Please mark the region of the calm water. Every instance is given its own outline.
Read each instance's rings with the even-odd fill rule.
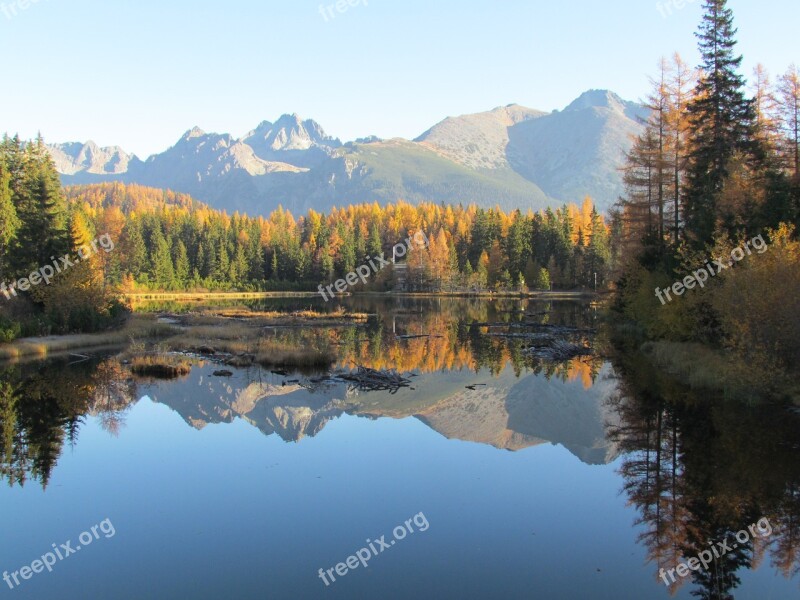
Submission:
[[[110,356],[70,365],[61,360],[0,370],[0,536],[0,570],[13,573],[68,541],[81,549],[12,588],[0,581],[1,597],[42,599],[241,598],[513,598],[575,599],[724,598],[800,598],[800,420],[780,408],[753,409],[692,392],[649,367],[639,354],[603,334],[595,309],[584,303],[529,304],[457,300],[382,301],[360,298],[349,300],[351,307],[375,314],[365,326],[320,331],[270,330],[264,333],[304,343],[335,342],[340,369],[358,364],[413,373],[413,387],[392,393],[357,391],[343,382],[319,382],[310,374],[279,375],[260,368],[236,370],[232,378],[213,377],[218,365],[198,364],[189,376],[173,381],[135,380]],[[773,534],[744,544],[669,590],[659,578],[659,568],[671,568],[762,518],[768,518]],[[552,334],[596,348],[594,355],[558,364],[526,356],[524,332]],[[335,568],[364,547],[370,559],[341,577]],[[374,556],[368,547],[383,536],[388,548]],[[397,525],[414,529],[401,540]],[[434,335],[406,341],[397,335]],[[269,306],[298,307],[277,300]]]

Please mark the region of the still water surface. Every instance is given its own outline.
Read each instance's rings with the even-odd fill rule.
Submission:
[[[60,360],[0,370],[0,537],[0,570],[14,572],[70,539],[109,518],[114,536],[104,536],[12,589],[0,581],[2,597],[25,599],[422,598],[658,599],[673,598],[800,598],[800,422],[781,408],[754,409],[692,392],[650,367],[638,353],[603,335],[594,307],[574,302],[547,304],[453,300],[382,300],[355,298],[349,307],[375,314],[366,325],[326,331],[275,330],[264,333],[289,339],[325,335],[336,341],[340,369],[357,364],[412,373],[413,386],[393,393],[358,391],[345,382],[317,382],[311,373],[279,375],[263,368],[235,369],[232,378],[213,377],[219,365],[204,362],[178,381],[131,380],[123,366],[106,356],[72,365]],[[718,560],[711,573],[701,572],[668,590],[657,574],[763,517],[769,518],[775,532]],[[520,322],[595,348],[595,355],[559,363],[528,357],[526,352]],[[417,515],[416,531],[327,586],[319,575],[355,553]],[[433,334],[432,338],[398,339],[398,334]]]

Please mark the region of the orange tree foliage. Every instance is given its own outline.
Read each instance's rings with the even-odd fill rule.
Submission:
[[[523,286],[528,270],[538,275],[542,269],[553,269],[549,275],[556,288],[593,287],[595,272],[603,286],[608,268],[607,229],[588,198],[582,208],[567,206],[537,214],[506,213],[498,208],[484,209],[473,206],[413,205],[403,201],[383,206],[374,203],[335,208],[327,215],[311,210],[299,218],[280,207],[265,218],[219,212],[182,194],[121,183],[68,187],[67,194],[73,212],[85,214],[95,234],[109,233],[119,248],[102,265],[109,279],[151,289],[311,289],[339,278],[382,253],[391,260],[393,247],[421,230],[431,243],[427,247],[414,250],[408,258],[410,285],[416,290],[451,290],[486,287],[516,289]],[[384,288],[394,284],[390,276],[373,277],[369,284]],[[480,258],[485,254],[492,259],[487,266]]]

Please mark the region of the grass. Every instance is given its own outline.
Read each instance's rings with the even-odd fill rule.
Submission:
[[[167,353],[156,353],[134,356],[130,361],[130,368],[132,373],[136,375],[164,379],[173,379],[190,373],[192,366],[191,362],[184,357]]]
[[[265,366],[308,368],[328,367],[336,361],[336,355],[325,343],[293,342],[264,338],[264,327],[299,327],[318,328],[342,326],[365,322],[369,315],[342,311],[327,313],[301,311],[286,313],[270,311],[252,311],[245,308],[231,308],[215,311],[209,310],[178,317],[179,325],[160,323],[155,314],[133,314],[121,330],[97,334],[82,334],[21,339],[7,344],[0,344],[0,361],[15,361],[25,359],[41,359],[72,352],[103,348],[128,348],[124,357],[130,360],[131,371],[137,375],[159,377],[176,377],[186,373],[191,369],[190,361],[169,353],[179,351],[229,353],[232,357],[229,364],[242,367],[257,364]],[[159,346],[150,352],[145,352],[145,341],[161,340]]]
[[[154,315],[132,315],[121,330],[94,334],[79,334],[25,338],[8,343],[0,345],[0,361],[13,362],[24,359],[41,359],[81,350],[127,346],[131,338],[161,338],[175,334],[175,328],[166,324],[158,323]]]
[[[301,368],[328,367],[335,362],[337,356],[329,349],[312,347],[261,337],[262,333],[259,329],[236,323],[223,326],[203,326],[193,327],[184,334],[172,337],[164,342],[164,346],[172,350],[182,350],[196,352],[212,350],[217,354],[226,353],[233,356],[226,362],[235,367],[245,367],[256,363],[266,367],[296,367]]]

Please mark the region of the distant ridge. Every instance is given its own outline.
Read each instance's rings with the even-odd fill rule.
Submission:
[[[263,122],[239,140],[229,134],[208,133],[197,127],[188,130],[172,147],[143,161],[118,147],[100,148],[91,141],[48,145],[65,185],[117,181],[170,189],[191,195],[215,208],[264,216],[280,205],[296,213],[359,202],[428,201],[539,210],[549,205],[580,201],[589,194],[601,210],[607,210],[624,190],[619,170],[634,135],[638,134],[647,109],[606,90],[589,90],[560,111],[546,112],[512,104],[481,113],[448,117],[412,141],[402,139],[384,140],[372,137],[345,143],[327,134],[317,122],[294,114]]]

